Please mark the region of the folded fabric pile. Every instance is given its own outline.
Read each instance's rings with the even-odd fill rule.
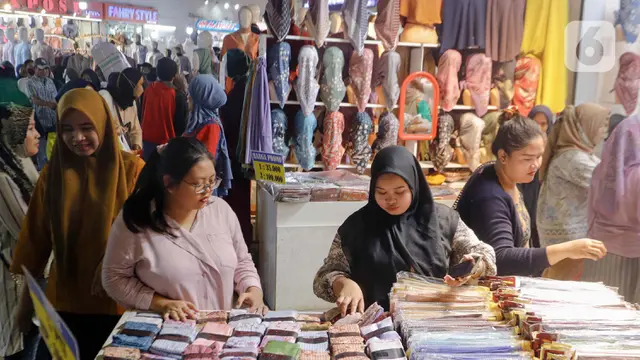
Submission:
[[[295,321],[303,324],[310,323],[314,323],[319,324],[322,322],[319,316],[304,314],[298,314]]]
[[[264,349],[260,356],[260,360],[281,360],[284,358],[293,360],[297,360],[300,356],[301,350],[298,344],[286,342],[278,341],[270,341]]]
[[[239,322],[236,326],[233,332],[233,335],[224,346],[228,348],[258,348],[260,344],[262,336],[263,336],[267,328],[266,324],[247,322]]]
[[[197,315],[197,322],[198,324],[211,322],[224,323],[226,324],[227,322],[228,313],[225,311],[200,311]]]
[[[196,321],[190,320],[183,322],[171,320],[164,321],[164,323],[160,332],[153,343],[150,348],[150,353],[158,355],[173,358],[180,359],[188,345],[193,342],[197,334]]]
[[[298,315],[297,311],[270,311],[263,317],[263,322],[267,323],[276,322],[296,322]]]
[[[362,315],[362,317],[358,325],[362,327],[363,326],[370,325],[381,320],[380,318],[384,315],[384,309],[376,303],[371,304]]]
[[[220,352],[219,356],[220,360],[256,360],[260,351],[256,348],[225,348]]]
[[[407,360],[403,345],[398,335],[398,339],[384,340],[377,338],[373,338],[367,342],[367,351],[369,355],[372,360]]]
[[[185,357],[192,359],[198,358],[203,359],[207,359],[216,358],[233,332],[233,330],[229,325],[215,322],[208,322],[197,336],[193,343],[187,346],[184,352]]]
[[[173,357],[163,356],[149,353],[142,353],[141,360],[174,360],[177,358]]]
[[[331,360],[331,355],[327,352],[321,352],[309,351],[303,350],[300,355],[300,360]]]
[[[345,325],[335,325],[331,327],[328,331],[329,336],[330,340],[332,346],[339,344],[363,344],[363,339],[360,333],[360,329],[358,325],[354,324],[349,324]]]
[[[367,326],[362,326],[360,329],[362,336],[367,343],[371,340],[377,339],[378,340],[401,340],[400,335],[395,331],[392,319],[390,318],[386,318],[381,321]]]
[[[297,342],[300,346],[302,350],[320,352],[329,352],[329,339],[327,331],[302,331],[298,337]]]
[[[351,344],[332,344],[331,346],[333,355],[333,359],[338,360],[367,360],[369,359],[365,353],[365,346],[362,344],[349,343]]]
[[[115,334],[112,338],[112,346],[116,347],[136,349],[142,351],[146,351],[150,348],[155,336],[159,333],[162,322],[162,318],[158,316],[156,317],[149,314],[145,313],[139,315],[137,314],[125,322],[118,334]]]
[[[300,324],[296,322],[271,322],[265,333],[265,335],[259,347],[263,348],[267,346],[270,341],[278,341],[291,343],[295,343],[299,333],[300,333]]]
[[[262,315],[248,312],[248,309],[232,309],[229,314],[229,325],[234,328],[240,324],[249,323],[258,324],[262,323]]]
[[[361,322],[363,314],[359,313],[352,313],[354,314],[349,314],[337,320],[337,321],[333,324],[336,325],[359,324]]]
[[[109,347],[104,348],[103,355],[103,360],[139,360],[141,357],[141,353],[139,349],[109,346]]]

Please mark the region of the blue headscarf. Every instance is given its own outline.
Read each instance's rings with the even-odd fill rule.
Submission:
[[[295,116],[294,127],[294,134],[291,141],[294,146],[294,152],[299,165],[305,170],[310,170],[314,167],[317,154],[315,147],[313,145],[314,132],[317,126],[317,120],[313,112],[307,116],[305,116],[302,110],[299,110]]]
[[[640,24],[640,20],[638,11],[640,7],[640,0],[620,0],[620,9],[616,13],[616,21],[615,25],[621,25],[625,38],[626,42],[631,44],[635,43],[639,34],[638,29],[638,25]]]
[[[271,111],[272,127],[272,134],[273,152],[281,155],[286,159],[289,154],[289,148],[286,143],[285,139],[287,130],[288,122],[287,116],[283,110],[275,108]]]
[[[285,42],[280,42],[270,47],[268,51],[267,57],[268,79],[273,81],[279,103],[281,108],[284,108],[285,102],[291,89],[291,86],[289,82],[291,53],[291,45]]]
[[[533,107],[531,111],[529,112],[528,117],[528,118],[533,119],[534,116],[539,113],[543,113],[546,117],[548,122],[547,130],[547,134],[548,136],[551,132],[552,127],[554,123],[555,119],[554,115],[550,108],[544,105],[538,105],[534,107]]]
[[[227,99],[224,89],[212,75],[208,74],[202,74],[195,77],[192,81],[189,87],[189,92],[193,102],[193,110],[189,117],[185,134],[192,135],[196,134],[203,126],[216,122],[220,122],[218,113],[218,109],[226,103]]]

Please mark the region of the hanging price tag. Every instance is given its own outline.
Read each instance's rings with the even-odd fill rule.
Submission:
[[[34,305],[35,313],[40,323],[39,330],[54,360],[79,360],[79,351],[77,343],[73,335],[48,300],[44,292],[40,287],[37,282],[25,267],[23,268],[32,301]]]
[[[284,157],[277,154],[253,151],[252,154],[252,159],[256,180],[262,180],[281,184],[285,184],[285,178]]]

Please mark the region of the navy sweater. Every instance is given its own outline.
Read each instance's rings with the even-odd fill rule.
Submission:
[[[496,254],[496,262],[498,275],[509,275],[538,276],[550,265],[544,248],[522,248],[523,234],[515,204],[509,194],[505,192],[499,182],[493,165],[488,165],[475,173],[466,185],[458,201],[456,208],[461,218],[475,233],[479,239],[493,247]]]

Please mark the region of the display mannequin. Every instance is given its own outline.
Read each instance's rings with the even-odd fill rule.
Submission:
[[[343,19],[340,13],[336,12],[332,13],[331,13],[330,17],[331,23],[330,29],[330,33],[332,37],[343,37],[344,30],[344,26]]]
[[[31,51],[32,59],[43,58],[50,64],[55,64],[55,58],[53,48],[44,42],[45,38],[45,33],[43,29],[36,29],[35,32],[36,43],[32,46]]]
[[[28,36],[28,32],[27,28],[23,26],[24,27],[20,27],[18,31],[19,41],[14,50],[15,61],[15,65],[23,64],[27,60],[32,59],[31,49],[31,45],[29,43]]]
[[[141,42],[141,37],[138,33],[134,37],[134,44],[132,44],[132,56],[134,59],[138,64],[142,64],[146,62],[147,54],[148,50],[147,49]]]
[[[258,50],[259,36],[251,32],[251,23],[253,16],[251,9],[245,6],[239,9],[238,16],[240,26],[239,30],[226,36],[223,41],[223,45],[221,53],[223,57],[229,49],[238,49],[242,50],[253,59],[256,58]]]
[[[198,47],[193,53],[192,63],[192,67],[194,75],[203,74],[213,74],[213,66],[212,47],[213,39],[211,33],[207,31],[204,31],[199,34],[197,39]]]
[[[16,44],[15,35],[15,30],[12,28],[7,28],[6,33],[7,42],[3,48],[3,61],[9,61],[15,67],[17,66],[15,61],[15,57],[14,50]]]
[[[153,41],[152,44],[152,53],[149,58],[149,63],[154,67],[158,66],[157,65],[158,61],[164,57],[164,54],[158,49],[159,45],[157,41]]]
[[[5,61],[4,57],[4,53],[5,39],[5,34],[3,29],[0,29],[0,62],[4,62]]]
[[[255,4],[251,4],[253,5],[248,5],[249,11],[250,9],[252,16],[251,27],[251,32],[252,32],[259,35],[261,32],[257,24],[262,20],[261,12],[260,10],[260,6]]]

